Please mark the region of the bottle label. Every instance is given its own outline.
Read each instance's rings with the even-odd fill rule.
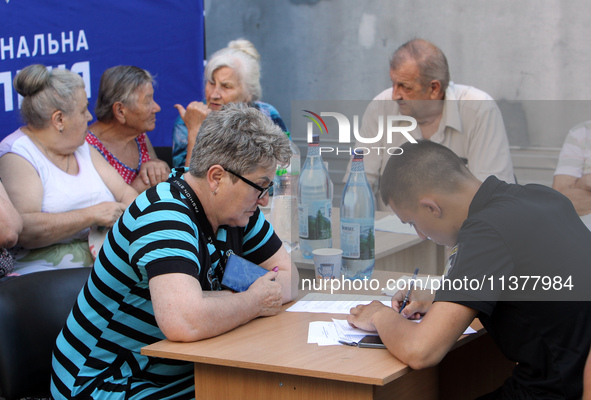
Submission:
[[[341,247],[343,251],[343,257],[366,260],[375,258],[375,240],[374,219],[361,219],[343,218],[341,221]]]
[[[331,227],[332,209],[332,203],[328,201],[314,201],[308,204],[301,204],[298,206],[299,228],[299,234],[300,238],[311,240],[328,239],[332,237]]]

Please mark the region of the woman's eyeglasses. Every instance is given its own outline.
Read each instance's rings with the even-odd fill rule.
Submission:
[[[225,169],[226,171],[234,175],[240,179],[244,182],[261,192],[258,197],[258,199],[260,199],[265,196],[269,190],[270,190],[273,185],[272,181],[268,186],[264,188],[247,179],[240,175],[226,168]]]

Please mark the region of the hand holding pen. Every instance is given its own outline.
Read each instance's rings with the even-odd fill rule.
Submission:
[[[416,268],[412,277],[409,285],[409,289],[405,296],[400,309],[398,313],[402,313],[403,309],[405,308],[409,301],[410,297],[412,291],[415,286],[416,280],[419,270],[419,268]]]

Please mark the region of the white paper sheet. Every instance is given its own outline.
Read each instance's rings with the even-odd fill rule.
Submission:
[[[369,332],[350,326],[346,320],[333,319],[332,321],[318,321],[310,322],[308,334],[308,343],[312,344],[316,343],[320,346],[337,345],[341,345],[340,340],[357,343],[363,337],[367,335],[378,335],[374,332]],[[472,334],[477,332],[473,328],[469,327],[465,330],[464,334]],[[413,322],[419,323],[420,319]]]
[[[292,312],[329,313],[336,314],[350,314],[350,309],[362,304],[369,304],[372,300],[377,300],[388,306],[391,306],[391,298],[387,296],[377,296],[346,294],[335,294],[309,293],[285,311]]]
[[[417,232],[411,225],[402,223],[402,222],[396,215],[392,214],[375,221],[375,230],[377,230],[395,233],[408,234],[418,236]]]
[[[320,346],[333,345],[340,345],[339,341],[339,337],[334,323],[329,321],[315,321],[309,323],[308,339],[308,343],[315,343]]]
[[[372,336],[378,336],[377,332],[371,332],[365,331],[361,329],[353,327],[345,320],[333,319],[333,323],[336,329],[338,336],[340,340],[344,340],[348,342],[357,342],[365,336],[371,335]]]

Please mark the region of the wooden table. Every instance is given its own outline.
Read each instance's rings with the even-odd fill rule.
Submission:
[[[442,275],[445,264],[444,248],[428,240],[423,240],[416,235],[394,233],[375,230],[375,270],[402,272],[413,272],[416,267],[420,268],[421,273],[435,275]],[[340,216],[339,208],[333,208],[332,215],[333,247],[340,248]],[[313,260],[304,258],[299,250],[292,252],[292,258],[299,270],[314,269]],[[376,220],[392,214],[384,211],[376,211],[375,216]]]
[[[439,366],[418,371],[414,371],[391,355],[386,349],[363,349],[345,346],[321,346],[307,343],[308,328],[310,321],[330,321],[332,317],[344,320],[345,315],[299,313],[285,312],[287,304],[277,316],[257,319],[217,337],[192,343],[176,343],[165,340],[143,348],[142,354],[152,356],[195,362],[196,399],[228,399],[336,399],[340,400],[355,399],[434,399],[471,399],[500,385],[509,374],[512,366],[501,354],[476,320],[473,326],[480,331],[476,334],[462,337]]]

